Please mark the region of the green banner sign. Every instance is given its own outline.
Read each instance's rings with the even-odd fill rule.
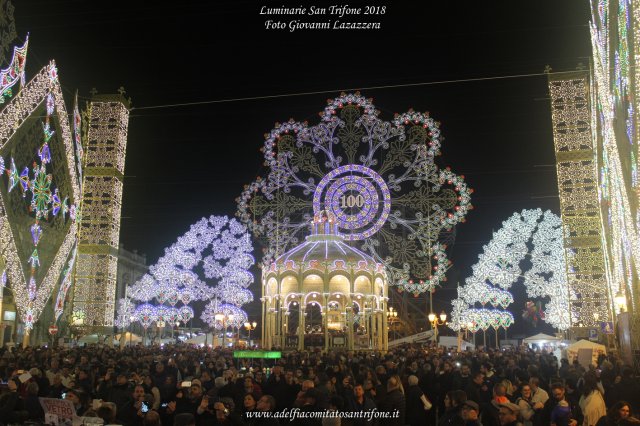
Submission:
[[[255,351],[243,350],[241,351],[234,351],[233,355],[235,359],[236,358],[261,358],[274,359],[278,359],[282,356],[280,351]]]

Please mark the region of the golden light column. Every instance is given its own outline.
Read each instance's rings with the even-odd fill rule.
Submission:
[[[589,84],[589,74],[585,70],[574,73],[563,73],[549,76],[554,141],[566,263],[569,288],[570,318],[571,326],[598,326],[600,321],[612,321],[612,314],[609,303],[612,299],[607,284],[598,193],[598,182],[592,129]]]
[[[113,334],[118,253],[123,184],[130,102],[124,96],[122,88],[117,95],[93,95],[88,110],[88,128],[86,137],[83,192],[84,197],[81,212],[82,217],[79,234],[79,255],[75,274],[76,282],[73,299],[73,314],[84,313],[84,327],[98,334]]]

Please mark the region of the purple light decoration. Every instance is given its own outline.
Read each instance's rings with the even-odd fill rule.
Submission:
[[[34,223],[30,228],[32,239],[34,246],[38,246],[39,240],[42,234],[42,228],[36,223]]]
[[[29,283],[28,290],[29,299],[34,301],[37,295],[37,290],[35,278],[32,276],[30,279]]]
[[[55,106],[55,102],[54,98],[52,94],[47,95],[46,104],[47,115],[52,115],[54,111]]]
[[[29,175],[29,170],[26,166],[20,174],[20,180],[21,188],[24,194],[28,189],[30,180]]]
[[[11,163],[9,171],[8,169],[9,179],[8,192],[12,192],[10,191],[17,185],[20,180],[20,175],[18,174],[14,159],[12,157],[11,159]]]
[[[51,154],[50,149],[48,145],[49,144],[45,142],[38,152],[38,156],[40,157],[42,164],[46,164],[51,162]]]
[[[61,204],[60,199],[58,193],[58,189],[56,188],[54,192],[52,197],[53,203],[52,212],[53,216],[57,216],[58,213],[61,207]]]
[[[375,171],[360,165],[350,164],[334,169],[322,178],[315,191],[313,201],[314,215],[323,210],[327,210],[334,214],[339,228],[349,231],[344,233],[344,238],[351,241],[365,239],[376,233],[385,223],[389,215],[391,207],[391,196],[385,181]],[[356,214],[350,214],[344,211],[340,202],[348,193],[355,194],[354,197],[362,197],[362,207]],[[380,198],[382,198],[382,206],[379,205]]]

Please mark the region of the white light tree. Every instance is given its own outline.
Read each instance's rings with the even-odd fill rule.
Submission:
[[[562,243],[562,226],[561,219],[550,211],[535,209],[515,213],[503,223],[503,227],[493,234],[492,240],[484,247],[478,261],[472,268],[473,275],[466,279],[465,286],[458,288],[458,298],[452,302],[453,306],[452,316],[449,326],[455,330],[468,328],[475,332],[481,329],[507,327],[513,323],[513,317],[511,313],[502,310],[513,302],[513,298],[507,290],[518,281],[522,279],[528,296],[532,298],[550,298],[544,309],[544,320],[559,330],[569,329],[569,291],[566,272],[566,265]],[[494,309],[484,309],[487,304],[493,305]],[[523,266],[528,269],[523,272]]]

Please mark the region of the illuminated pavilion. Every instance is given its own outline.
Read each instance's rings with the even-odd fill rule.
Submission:
[[[280,347],[286,350],[318,348],[325,350],[338,347],[353,350],[369,349],[386,351],[388,344],[387,326],[385,314],[388,301],[388,283],[384,266],[368,255],[348,245],[338,232],[335,218],[330,213],[320,212],[314,216],[311,234],[306,241],[277,258],[263,273],[262,286],[262,341],[265,348]]]

